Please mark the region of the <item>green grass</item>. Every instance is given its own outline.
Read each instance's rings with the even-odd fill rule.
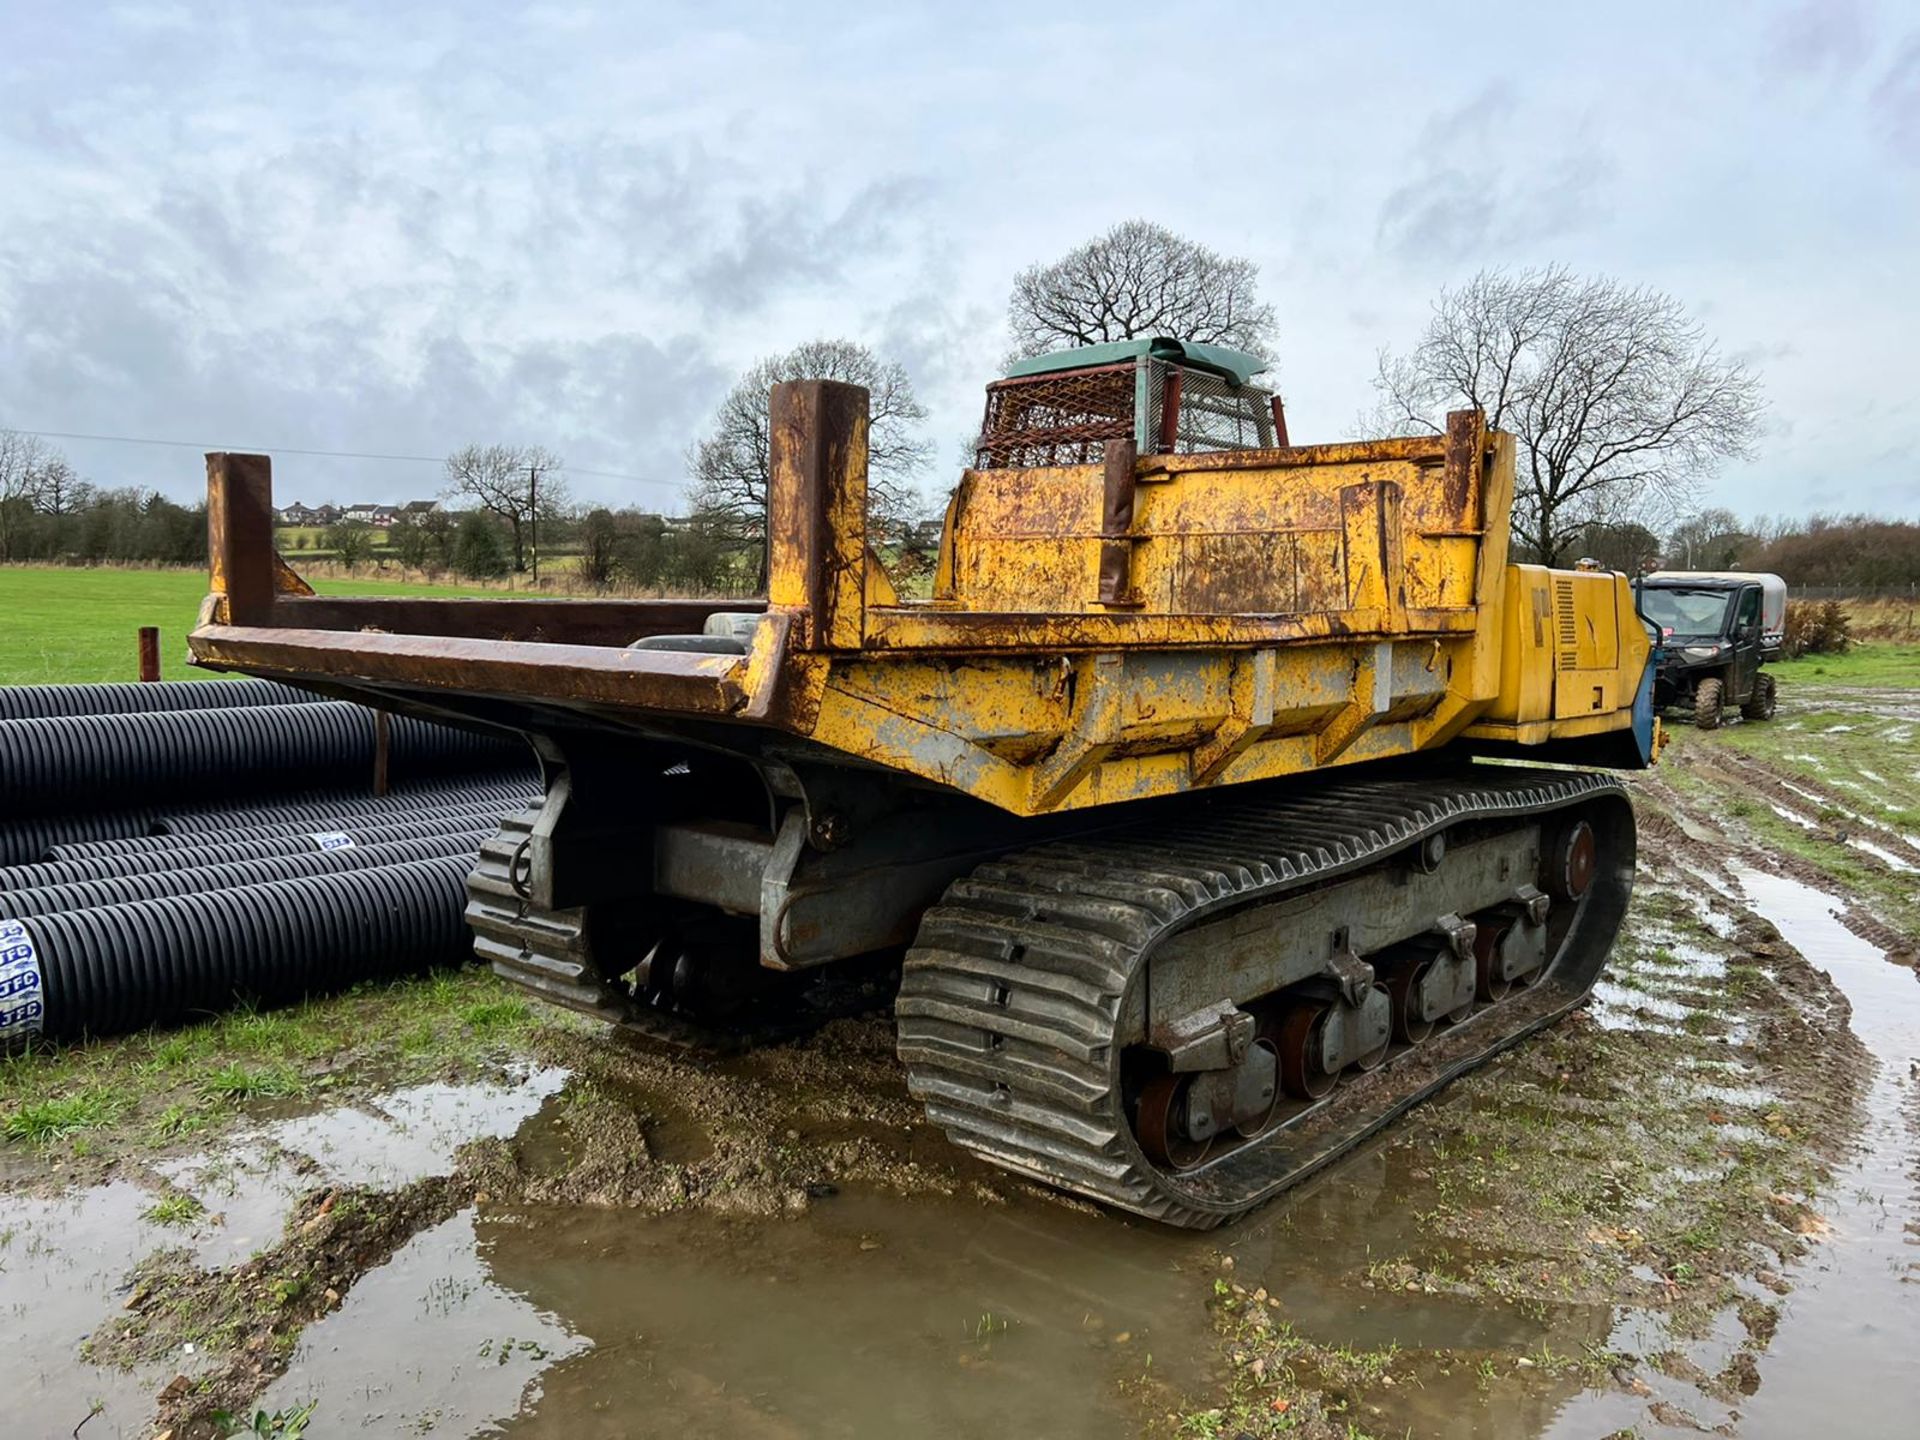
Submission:
[[[107,1124],[114,1118],[120,1107],[112,1095],[103,1090],[90,1088],[71,1095],[55,1096],[23,1104],[0,1121],[0,1132],[10,1141],[48,1142]]]
[[[1920,646],[1886,641],[1859,642],[1845,654],[1806,656],[1771,666],[1783,691],[1790,686],[1805,693],[1820,685],[1920,688]]]
[[[298,1094],[305,1088],[305,1081],[287,1062],[274,1062],[263,1065],[251,1066],[236,1061],[219,1068],[207,1077],[204,1086],[208,1094],[226,1100],[239,1101],[260,1098],[277,1098]]]
[[[170,679],[213,678],[214,672],[192,670],[185,664],[187,637],[209,585],[206,574],[197,570],[108,568],[0,567],[0,685],[137,680],[137,630],[147,625],[159,626],[163,677]],[[315,589],[322,594],[457,596],[501,594],[500,590],[456,584],[419,584],[372,578],[315,581]]]
[[[144,1218],[158,1224],[170,1226],[188,1226],[197,1222],[204,1213],[204,1207],[198,1199],[182,1192],[169,1192],[161,1197],[144,1212]]]
[[[398,980],[365,982],[342,994],[266,1011],[242,1009],[175,1030],[152,1030],[100,1042],[28,1048],[0,1057],[0,1141],[21,1145],[64,1141],[74,1147],[107,1147],[116,1152],[148,1150],[203,1138],[236,1123],[248,1102],[294,1096],[343,1096],[361,1085],[384,1087],[475,1069],[522,1050],[537,1027],[569,1023],[543,1007],[530,1006],[487,970],[471,967]]]

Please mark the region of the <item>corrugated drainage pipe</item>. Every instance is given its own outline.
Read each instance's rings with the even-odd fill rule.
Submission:
[[[236,709],[24,720],[0,724],[0,787],[16,815],[59,813],[77,808],[148,804],[230,792],[236,787],[275,785],[294,775],[312,783],[350,784],[371,773],[374,743],[373,711],[346,701]],[[396,716],[390,729],[392,773],[406,781],[422,775],[525,763],[525,745]]]
[[[292,879],[248,887],[0,921],[0,1039],[115,1034],[228,1007],[241,998],[273,1004],[331,991],[361,979],[458,964],[471,954],[471,938],[462,918],[468,863],[462,858],[442,858],[377,869]]]
[[[465,833],[195,867],[0,891],[0,919],[120,904],[164,896],[227,889],[304,876],[375,868],[452,855],[476,859],[483,836]]]
[[[274,682],[249,679],[0,686],[0,721],[52,717],[160,712],[320,702],[323,696]]]
[[[143,853],[204,847],[216,843],[238,843],[257,839],[335,831],[354,822],[355,818],[337,813],[319,818],[227,828],[127,837],[52,846],[44,857],[50,861],[83,859],[103,855]],[[494,823],[506,812],[524,809],[529,802],[524,798],[516,802],[488,801],[470,805],[398,810],[379,817],[392,823],[443,821]]]
[[[0,868],[0,891],[114,876],[193,868],[209,865],[451,834],[492,836],[499,827],[489,822],[462,821],[457,818],[275,837],[226,844],[214,843],[184,849],[92,857]]]
[[[148,833],[157,819],[152,811],[141,808],[95,812],[83,811],[70,814],[14,820],[0,820],[0,866],[19,865],[43,859],[51,847],[72,843],[84,843],[116,838],[136,837]]]
[[[399,816],[411,810],[461,808],[496,802],[502,812],[525,807],[541,791],[538,779],[530,776],[481,785],[413,787],[378,798],[364,793],[310,799],[289,797],[288,802],[227,809],[162,810],[153,822],[153,834],[176,834],[310,820],[355,817]]]

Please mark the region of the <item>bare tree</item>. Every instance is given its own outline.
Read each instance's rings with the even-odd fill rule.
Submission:
[[[1725,360],[1676,299],[1651,289],[1552,268],[1516,272],[1484,271],[1458,290],[1443,291],[1420,342],[1404,357],[1382,352],[1375,384],[1381,403],[1376,422],[1403,432],[1442,428],[1445,411],[1467,405],[1484,409],[1491,424],[1514,434],[1520,448],[1514,532],[1539,560],[1560,564],[1586,525],[1636,521],[1658,527],[1680,517],[1721,460],[1751,455],[1764,408],[1757,376],[1742,363]]]
[[[1675,568],[1686,569],[1719,570],[1738,568],[1744,556],[1758,549],[1762,542],[1732,511],[1724,508],[1709,508],[1687,517],[1671,528],[1664,548],[1667,563]]]
[[[870,393],[869,464],[869,533],[894,533],[912,519],[920,501],[912,480],[926,462],[932,447],[914,428],[927,417],[902,366],[880,360],[869,348],[848,340],[817,340],[757,363],[738,381],[719,406],[709,436],[697,443],[688,456],[694,511],[706,526],[731,545],[757,548],[757,588],[764,591],[767,581],[766,511],[771,452],[769,410],[770,390],[778,383],[810,379],[830,379],[863,386]]]
[[[525,571],[539,521],[557,518],[566,512],[569,500],[560,458],[543,448],[469,445],[447,456],[445,497],[468,499],[505,522],[509,531],[514,571]]]
[[[0,430],[0,561],[11,560],[33,518],[44,509],[49,498],[76,481],[64,457],[37,436],[18,431]]]
[[[1249,260],[1225,256],[1154,223],[1128,220],[1050,264],[1030,266],[1016,277],[1008,311],[1016,357],[1027,357],[1066,347],[1161,335],[1233,347],[1269,358],[1276,323],[1272,307],[1256,298],[1257,266]]]

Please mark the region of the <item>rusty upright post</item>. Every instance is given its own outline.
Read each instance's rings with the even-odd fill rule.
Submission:
[[[768,513],[769,560],[768,595],[770,606],[805,610],[798,643],[807,650],[858,649],[863,637],[866,563],[868,392],[860,387],[833,381],[811,380],[775,385],[771,397],[771,456]]]
[[[373,782],[372,794],[377,797],[385,797],[390,791],[390,715],[384,710],[376,710],[374,714],[375,736]]]
[[[263,455],[217,452],[207,454],[209,552],[212,592],[221,598],[221,623],[241,626],[263,624],[269,617],[275,591],[275,570],[270,459]]]
[[[1139,603],[1132,589],[1131,576],[1136,485],[1135,476],[1137,453],[1133,440],[1107,440],[1104,445],[1102,529],[1098,571],[1096,603],[1112,607],[1134,607]]]
[[[1172,367],[1164,383],[1158,441],[1158,452],[1164,454],[1174,453],[1178,446],[1180,412],[1183,388],[1183,371],[1177,367]]]
[[[1280,448],[1289,448],[1290,444],[1283,401],[1280,395],[1276,394],[1271,397],[1271,408],[1274,430],[1274,444]]]
[[[138,629],[138,677],[141,682],[158,682],[162,676],[159,652],[159,631],[157,627],[147,626]]]

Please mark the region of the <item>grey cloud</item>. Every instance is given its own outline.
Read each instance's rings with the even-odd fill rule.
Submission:
[[[913,224],[914,212],[927,195],[927,184],[915,177],[895,177],[864,185],[834,215],[820,215],[803,187],[767,200],[751,199],[740,205],[732,232],[709,236],[704,256],[687,270],[688,282],[711,310],[720,312],[754,310],[784,289],[797,285],[826,285],[841,279],[849,262],[883,251]]]
[[[1503,166],[1489,157],[1469,164],[1428,168],[1393,189],[1380,206],[1375,236],[1380,249],[1404,262],[1449,265],[1490,261],[1578,231],[1602,214],[1613,165],[1596,151],[1576,146],[1557,156],[1537,161],[1510,160]]]
[[[1905,40],[1891,64],[1873,90],[1870,103],[1873,122],[1878,133],[1899,158],[1910,164],[1920,165],[1920,33]]]
[[[1765,52],[1770,67],[1778,72],[1812,77],[1843,78],[1858,70],[1872,51],[1872,39],[1865,9],[1857,0],[1810,0],[1781,13],[1772,24]]]

